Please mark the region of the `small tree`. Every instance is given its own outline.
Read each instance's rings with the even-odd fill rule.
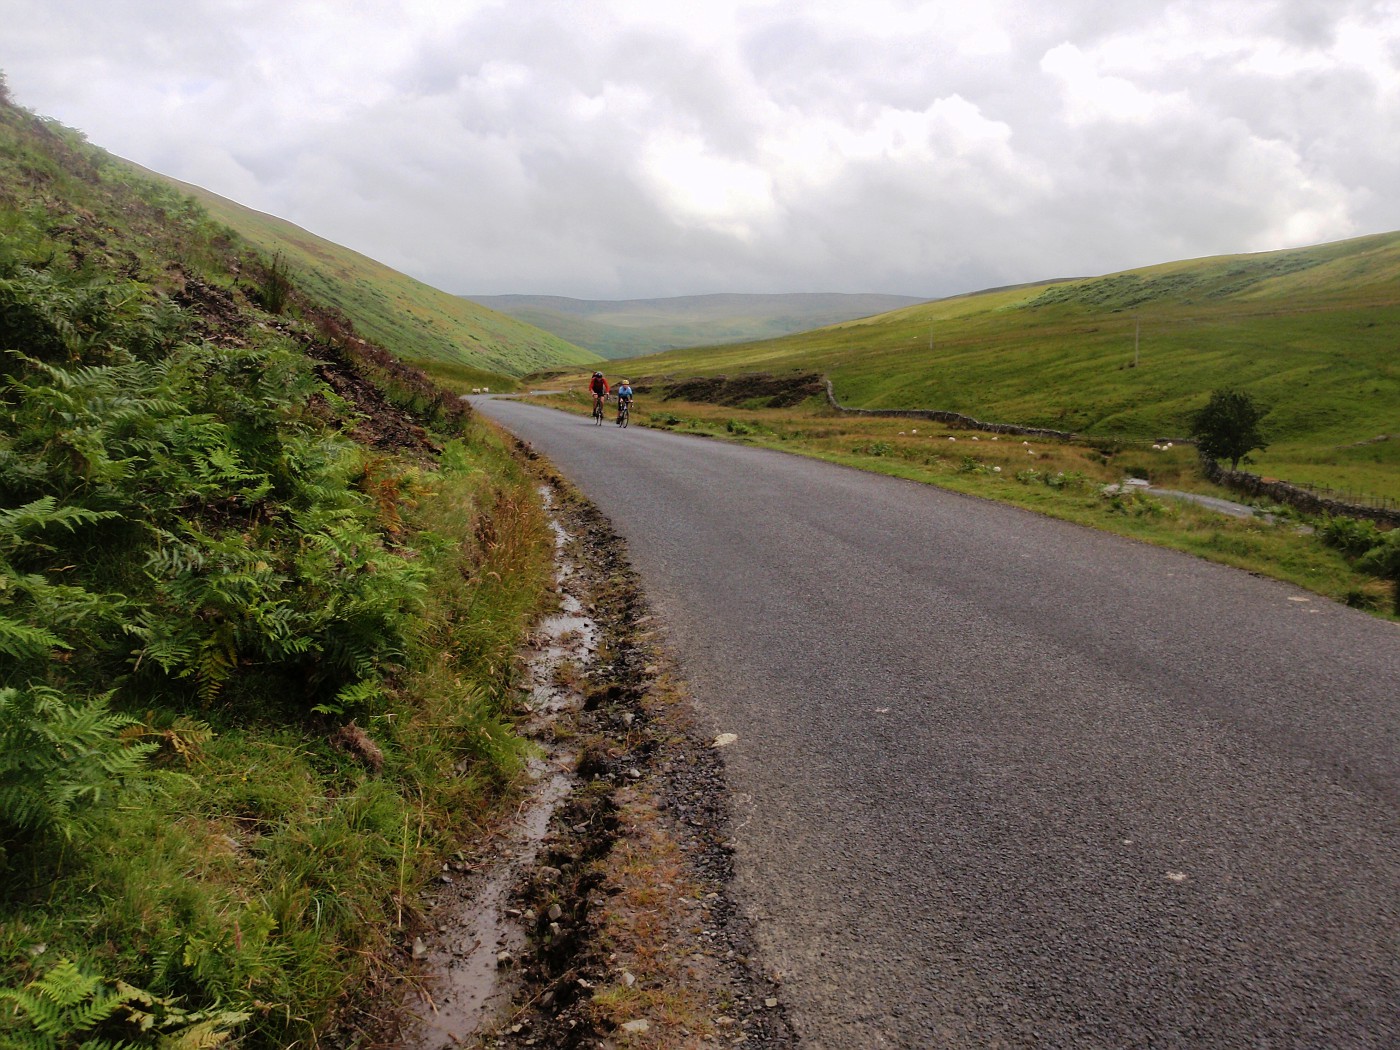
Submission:
[[[1212,459],[1229,459],[1233,471],[1241,461],[1249,462],[1248,452],[1267,448],[1257,425],[1268,410],[1256,404],[1247,392],[1228,389],[1218,389],[1212,393],[1208,404],[1193,416],[1191,434],[1196,440],[1200,453]]]

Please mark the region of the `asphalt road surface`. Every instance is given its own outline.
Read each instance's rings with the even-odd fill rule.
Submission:
[[[998,505],[804,459],[635,427],[625,431],[516,401],[476,405],[537,448],[603,510],[623,535],[703,714],[715,731],[738,734],[725,753],[736,821],[737,894],[754,921],[765,967],[783,973],[785,1005],[805,1046],[850,1050],[885,1047],[1400,1047],[1400,629],[1276,582]]]

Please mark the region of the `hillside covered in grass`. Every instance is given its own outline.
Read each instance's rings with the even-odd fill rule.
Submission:
[[[1297,481],[1400,495],[1400,232],[1287,251],[1178,262],[1112,275],[962,296],[772,341],[655,355],[627,363],[632,373],[685,375],[800,370],[827,373],[841,402],[855,407],[944,409],[991,421],[1047,427],[1098,436],[1149,439],[1187,434],[1191,416],[1217,387],[1241,387],[1270,409],[1262,424],[1271,446],[1256,456],[1258,469]]]
[[[625,358],[661,350],[773,338],[909,306],[921,301],[913,297],[875,294],[796,293],[792,294],[720,294],[636,300],[601,301],[552,296],[516,295],[473,297],[475,301],[539,327],[609,358]]]
[[[340,245],[334,244],[282,219],[245,207],[205,189],[156,175],[197,200],[214,219],[231,227],[267,256],[284,258],[298,286],[317,300],[342,312],[366,338],[377,341],[408,361],[443,364],[466,385],[500,384],[499,376],[518,376],[550,367],[591,363],[599,356],[532,325],[432,287]]]
[[[0,1047],[330,1046],[319,1035],[390,975],[426,881],[507,802],[528,750],[511,729],[514,655],[552,577],[553,539],[534,488],[493,430],[294,281],[270,258],[190,199],[9,102],[0,79]]]

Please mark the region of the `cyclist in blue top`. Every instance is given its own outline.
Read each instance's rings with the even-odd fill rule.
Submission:
[[[618,417],[617,422],[621,424],[624,414],[624,404],[629,411],[633,397],[633,391],[627,379],[622,379],[614,391],[618,404]]]

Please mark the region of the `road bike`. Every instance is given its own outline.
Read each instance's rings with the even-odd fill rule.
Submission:
[[[604,420],[603,402],[603,398],[595,395],[592,414],[595,425],[601,426]]]
[[[625,428],[629,426],[630,418],[630,399],[620,399],[618,406],[618,414],[616,422],[619,427]]]

